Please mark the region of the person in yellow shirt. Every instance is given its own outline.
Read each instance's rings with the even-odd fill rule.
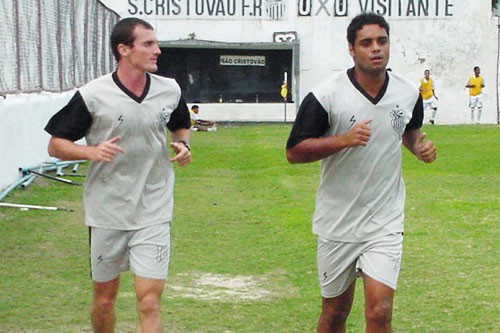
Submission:
[[[205,120],[198,117],[199,110],[199,106],[197,105],[193,105],[189,111],[190,111],[191,123],[191,130],[194,131],[199,131],[212,132],[217,131],[216,123],[215,121]]]
[[[430,78],[430,70],[426,69],[424,72],[424,77],[420,81],[420,85],[419,89],[423,100],[424,113],[427,113],[427,109],[431,109],[430,123],[434,125],[437,111],[437,97],[435,94],[434,86],[434,82],[432,78]]]
[[[476,124],[479,124],[481,116],[482,110],[482,90],[485,86],[484,78],[480,74],[480,69],[477,65],[474,69],[474,75],[469,76],[465,86],[467,88],[469,88],[469,106],[471,113],[471,122],[474,123],[474,112],[477,108],[477,113]]]

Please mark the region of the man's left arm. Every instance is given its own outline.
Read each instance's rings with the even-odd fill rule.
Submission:
[[[432,141],[425,140],[426,134],[421,132],[420,129],[412,129],[410,128],[405,131],[402,138],[403,140],[403,145],[411,152],[420,160],[426,163],[432,163],[436,159],[437,155],[437,150]]]
[[[416,103],[412,112],[412,117],[406,128],[402,138],[404,146],[420,160],[426,163],[432,163],[436,158],[437,149],[431,141],[425,141],[426,133],[421,133],[420,129],[423,121],[423,102],[420,94],[417,99]]]
[[[185,166],[192,161],[190,145],[189,144],[190,133],[190,129],[181,128],[171,132],[172,139],[170,144],[174,151],[176,155],[169,160],[172,162],[177,162],[181,166]]]
[[[171,145],[176,155],[169,160],[172,162],[176,162],[181,166],[185,166],[191,162],[191,149],[189,144],[191,121],[190,113],[186,103],[183,97],[181,97],[177,108],[173,111],[170,119],[167,125],[167,127],[171,133]]]

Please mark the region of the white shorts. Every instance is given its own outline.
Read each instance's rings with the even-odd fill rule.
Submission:
[[[436,109],[437,107],[437,99],[433,96],[430,97],[430,98],[426,100],[424,98],[423,103],[423,107],[425,111],[427,108]]]
[[[478,94],[480,95],[470,96],[469,97],[469,108],[471,109],[478,108],[482,108],[482,94]]]
[[[318,275],[321,293],[324,298],[332,298],[343,294],[354,281],[358,275],[359,271],[382,283],[395,290],[396,288],[399,275],[402,253],[402,245],[403,237],[402,233],[396,233],[362,243],[347,243],[331,241],[318,236],[317,239],[317,257]]]
[[[163,223],[136,230],[115,230],[92,227],[89,228],[90,236],[90,252],[91,274],[92,280],[96,282],[105,282],[110,281],[118,277],[120,273],[130,269],[136,276],[155,279],[167,279],[170,253],[170,223]]]

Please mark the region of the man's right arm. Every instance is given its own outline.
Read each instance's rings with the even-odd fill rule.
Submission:
[[[49,142],[48,148],[48,152],[50,156],[63,160],[81,160],[79,159],[90,160],[96,162],[111,162],[118,153],[124,153],[124,150],[117,143],[120,139],[119,137],[115,137],[102,143],[97,146],[93,146],[79,145],[70,140],[52,136]]]
[[[116,143],[121,139],[118,137],[114,137],[95,146],[89,146],[79,145],[74,142],[84,137],[88,130],[92,124],[92,118],[84,100],[78,90],[68,103],[61,110],[51,117],[45,129],[51,136],[48,147],[48,152],[50,156],[58,158],[62,160],[77,160],[81,159],[90,160],[98,162],[109,162],[113,160],[117,153],[122,153],[125,151]]]
[[[323,107],[312,93],[309,93],[302,102],[286,146],[286,157],[289,163],[305,163],[314,162],[322,159],[340,151],[348,147],[363,146],[367,144],[370,134],[370,126],[371,118],[356,124],[348,131],[337,135],[325,136],[330,126],[328,113]]]
[[[306,163],[318,161],[349,147],[366,146],[370,137],[370,125],[371,119],[366,120],[357,124],[346,133],[319,138],[312,138],[306,139],[291,148],[287,149],[286,154],[287,160],[291,163]]]

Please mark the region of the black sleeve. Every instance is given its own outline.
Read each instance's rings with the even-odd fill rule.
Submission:
[[[286,145],[286,149],[292,148],[304,140],[310,138],[319,138],[325,134],[330,126],[327,112],[312,93],[309,93],[304,99],[301,104],[289,137]]]
[[[50,119],[45,128],[45,131],[55,137],[76,141],[84,137],[92,124],[92,117],[80,93],[77,91],[68,103]]]
[[[175,131],[179,129],[189,129],[191,126],[191,122],[189,110],[187,105],[183,97],[181,96],[179,103],[176,109],[172,113],[169,121],[167,124],[167,128],[171,131]]]
[[[418,129],[422,127],[424,114],[423,109],[423,100],[420,94],[419,95],[418,99],[413,110],[412,117],[410,121],[407,125],[405,130],[412,129]]]

